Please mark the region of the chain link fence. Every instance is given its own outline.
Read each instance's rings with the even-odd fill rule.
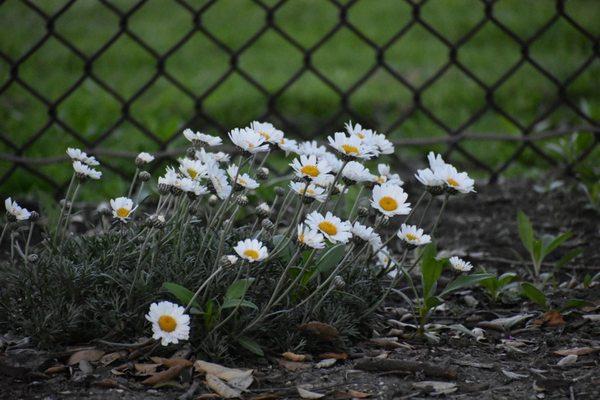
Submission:
[[[134,130],[161,157],[172,157],[179,151],[176,141],[183,128],[190,127],[223,134],[235,125],[247,125],[249,118],[273,122],[287,134],[302,139],[320,138],[340,128],[343,121],[350,119],[389,134],[400,147],[437,148],[450,159],[479,169],[491,182],[524,157],[554,166],[560,161],[539,142],[578,132],[588,132],[594,140],[564,166],[569,170],[598,150],[600,127],[593,115],[598,104],[599,50],[598,27],[586,22],[599,20],[600,8],[593,1],[540,1],[547,12],[536,22],[515,28],[503,18],[508,11],[503,1],[471,0],[466,3],[473,17],[451,32],[446,32],[444,19],[428,17],[434,11],[441,16],[451,5],[445,2],[406,0],[385,2],[399,17],[381,22],[386,34],[373,35],[358,17],[374,13],[381,3],[364,0],[308,2],[251,0],[253,29],[226,19],[214,21],[225,0],[195,2],[186,0],[154,2],[148,0],[80,2],[74,0],[47,3],[26,0],[0,2],[0,15],[29,29],[42,32],[28,41],[14,40],[19,33],[3,28],[0,52],[0,100],[4,110],[0,124],[0,185],[29,176],[49,188],[63,189],[68,177],[50,166],[66,161],[62,148],[51,144],[67,140],[97,155],[107,169],[124,177],[131,173],[114,159],[133,156],[141,147],[127,139]],[[162,87],[175,98],[189,105],[171,123],[160,125],[133,109],[161,98]],[[85,40],[96,40],[93,49],[60,25],[77,18],[71,11],[87,3],[90,18],[110,18],[115,29],[107,35],[90,20]],[[114,117],[93,128],[92,134],[77,127],[84,124],[63,108],[78,109],[68,103],[92,85],[94,89],[84,100],[92,102],[91,113],[85,116],[92,125],[96,116],[108,112]],[[324,26],[309,19],[299,24],[312,32],[310,40],[298,37],[293,14],[300,6],[331,16],[332,24]],[[50,88],[38,86],[52,81],[63,66],[43,64],[48,45],[68,59],[76,73]],[[475,62],[483,46],[470,49],[470,42],[485,42],[487,35],[501,41],[500,49],[511,48],[510,59],[500,54],[487,64]],[[178,71],[181,64],[196,64],[198,71],[214,67],[215,59],[223,60],[217,73],[201,85],[188,83]],[[157,43],[143,32],[155,29],[160,36],[161,18],[177,18],[182,17],[175,40]],[[110,51],[127,43],[124,54],[143,53],[143,71],[152,70],[145,76],[129,70]],[[455,103],[468,102],[456,118],[445,100],[456,87],[469,88],[465,95],[457,95]],[[344,47],[344,37],[357,56],[330,63],[320,60]],[[563,38],[577,49],[577,60],[563,59],[559,51],[553,56],[552,40],[560,50]],[[519,99],[530,96],[540,102],[525,119],[519,113]],[[112,71],[125,71],[122,85],[102,74],[101,64],[112,61]],[[199,39],[209,51],[182,60],[178,53],[190,53],[186,48]],[[350,78],[337,76],[336,65],[366,65]],[[255,57],[255,47],[265,48],[264,39],[274,49],[287,48],[283,57],[271,58],[268,50]],[[436,59],[422,69],[403,70],[403,63],[410,65],[412,57]],[[158,17],[141,29],[136,28],[148,9],[159,8]],[[230,89],[229,111],[215,110],[215,101]],[[31,111],[41,115],[36,126],[25,133],[18,128],[27,122]],[[253,109],[236,109],[236,95],[242,100],[250,90]],[[328,100],[323,103],[301,91],[314,85]],[[222,37],[223,26],[239,33],[234,41]],[[542,94],[529,89],[527,81],[543,82]],[[551,50],[540,57],[535,56],[540,41]],[[125,89],[129,79],[140,82],[133,90]],[[284,65],[284,58],[299,59],[293,67]],[[242,0],[229,4],[231,13],[241,6]],[[255,65],[244,62],[246,55],[254,57]],[[276,83],[268,82],[270,73],[280,78]],[[232,79],[247,90],[238,93]],[[410,46],[405,59],[402,55],[402,46]],[[489,158],[501,147],[502,157]],[[313,111],[299,116],[301,106]],[[103,102],[110,102],[110,110],[102,111]],[[422,55],[415,31],[423,41]],[[289,92],[302,98],[295,104]],[[560,69],[564,62],[571,66],[568,70]],[[528,21],[534,15],[521,17]],[[263,75],[254,72],[263,68]]]

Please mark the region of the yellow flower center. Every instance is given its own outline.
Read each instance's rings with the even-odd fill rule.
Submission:
[[[447,181],[448,185],[453,186],[451,187],[455,187],[459,186],[459,184],[456,180],[452,178],[448,178]]]
[[[411,233],[407,233],[406,235],[406,239],[412,241],[419,239],[417,237],[417,236]]]
[[[306,191],[306,195],[310,195],[311,196],[315,195],[315,191],[309,188],[307,188]]]
[[[361,139],[364,139],[365,137],[365,135],[361,132],[356,135]]]
[[[267,141],[270,140],[270,135],[264,131],[259,131],[259,134],[267,140]]]
[[[359,154],[359,149],[355,146],[353,146],[348,144],[344,144],[343,143],[342,148],[346,154]]]
[[[393,198],[388,196],[384,196],[379,200],[379,204],[383,210],[388,211],[393,211],[397,209],[398,205],[397,201]]]
[[[197,171],[192,168],[188,168],[187,171],[187,172],[191,179],[195,179],[197,177],[198,173]]]
[[[117,212],[118,217],[122,218],[126,218],[129,216],[130,212],[130,210],[126,208],[122,207],[118,209],[117,208],[116,214]]]
[[[377,176],[376,179],[377,183],[383,184],[384,183],[387,181],[387,177],[383,175],[379,176]]]
[[[159,326],[163,331],[168,332],[172,332],[176,329],[177,323],[175,319],[171,316],[169,315],[161,315],[158,321]]]
[[[299,236],[298,234],[298,242],[303,243],[304,243],[304,238],[305,238],[304,234],[300,234]]]
[[[256,260],[259,258],[259,253],[257,250],[253,249],[246,249],[243,254],[247,257],[251,259]]]
[[[323,232],[331,236],[333,236],[337,234],[337,227],[332,223],[328,221],[322,221],[322,222],[318,224],[318,228]]]
[[[246,180],[242,178],[238,178],[237,183],[242,186],[246,186],[247,185],[247,181]]]
[[[312,177],[317,177],[319,174],[319,170],[317,166],[313,165],[304,165],[300,170],[301,173],[305,175],[308,175]]]

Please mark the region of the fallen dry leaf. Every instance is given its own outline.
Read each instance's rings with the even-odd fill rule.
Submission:
[[[582,316],[585,319],[587,319],[591,321],[596,322],[600,321],[600,314],[587,314]]]
[[[576,347],[578,348],[564,349],[555,351],[553,354],[561,356],[573,355],[577,355],[578,356],[590,354],[600,351],[600,347]]]
[[[206,375],[206,383],[208,387],[219,395],[223,398],[228,399],[233,398],[237,398],[241,397],[242,392],[238,389],[233,388],[229,386],[223,381],[216,376],[208,373]]]
[[[298,386],[296,388],[301,398],[306,399],[318,399],[323,397],[326,395],[307,390]]]
[[[331,358],[329,359],[324,359],[319,362],[315,365],[315,368],[319,369],[324,368],[328,368],[334,365],[337,361],[337,359]]]
[[[533,321],[534,324],[540,326],[542,325],[550,327],[556,327],[564,325],[565,321],[562,315],[559,311],[553,310],[547,312],[542,315],[542,317]]]
[[[100,362],[103,366],[107,366],[114,362],[115,361],[123,358],[127,355],[127,351],[120,351],[116,352],[110,353],[104,355],[100,360]]]
[[[312,321],[305,324],[298,326],[298,329],[303,332],[311,335],[321,340],[326,341],[332,341],[338,338],[339,334],[338,330],[334,327],[328,324],[322,322],[316,321]]]
[[[109,378],[107,378],[92,383],[92,385],[98,387],[107,389],[116,388],[125,388],[125,387],[114,380]]]
[[[146,376],[155,374],[157,369],[161,364],[151,364],[147,363],[147,364],[142,363],[136,364],[138,363],[134,364],[134,368],[136,372],[136,375],[141,376]]]
[[[164,371],[159,372],[149,377],[141,383],[148,386],[153,386],[177,378],[185,368],[184,366],[178,365],[168,369]]]
[[[243,370],[221,366],[222,365],[206,362],[198,359],[194,364],[195,370],[198,372],[203,372],[214,376],[225,381],[230,385],[236,388],[236,389],[245,390],[253,383],[253,378],[252,376],[253,370]]]
[[[562,358],[558,361],[557,366],[568,366],[573,364],[577,362],[578,356],[576,355],[570,354],[572,355],[568,355]]]
[[[155,363],[164,365],[168,367],[170,367],[178,365],[182,365],[186,367],[190,367],[194,364],[189,360],[181,358],[170,358],[154,357],[150,357],[151,360]]]
[[[104,356],[105,352],[101,350],[93,349],[86,349],[88,350],[83,350],[73,353],[70,357],[68,361],[68,365],[73,365],[78,364],[82,360],[90,362],[94,362],[100,360]]]
[[[412,384],[413,388],[424,390],[429,392],[433,395],[446,394],[454,393],[457,389],[457,385],[451,382],[435,381],[423,381],[421,382],[416,382]]]
[[[308,363],[305,363],[290,361],[282,359],[278,359],[277,361],[280,366],[292,372],[304,370],[309,368],[312,366]]]
[[[284,357],[284,358],[290,361],[301,362],[306,361],[308,357],[305,355],[296,354],[292,352],[286,352],[281,355]]]
[[[366,393],[355,390],[349,390],[345,392],[343,392],[339,391],[334,393],[333,397],[336,399],[360,399],[367,398],[371,396],[369,393]]]
[[[484,328],[492,329],[500,331],[505,331],[511,329],[518,324],[532,317],[534,314],[520,314],[510,317],[503,318],[499,318],[489,321],[483,321],[478,323],[478,326]]]
[[[405,347],[400,343],[399,343],[395,337],[383,337],[381,338],[374,338],[370,339],[370,343],[372,343],[380,347],[387,349],[393,349]]]
[[[530,375],[526,374],[520,374],[506,370],[502,369],[501,371],[504,375],[510,379],[515,380],[526,378]]]
[[[64,365],[55,365],[57,366],[50,367],[45,370],[44,373],[49,375],[54,374],[60,373],[68,370],[68,367]]]
[[[347,360],[348,358],[348,354],[344,353],[340,353],[326,352],[328,353],[323,353],[318,356],[321,359],[328,359],[332,358],[338,360]]]

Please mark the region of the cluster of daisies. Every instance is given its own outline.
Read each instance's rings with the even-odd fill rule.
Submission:
[[[262,203],[256,207],[256,215],[269,221],[249,237],[236,243],[228,254],[220,248],[216,259],[226,259],[228,266],[265,262],[277,256],[284,244],[296,242],[298,250],[318,251],[334,244],[349,244],[347,251],[367,255],[367,263],[372,258],[387,271],[398,265],[387,246],[393,238],[401,239],[407,251],[431,242],[433,233],[428,234],[419,226],[402,223],[393,236],[383,239],[377,230],[396,216],[406,216],[405,223],[414,211],[399,175],[391,172],[389,165],[380,162],[372,172],[364,163],[394,152],[394,146],[384,135],[350,122],[346,124],[344,132],[336,132],[327,138],[328,147],[315,141],[298,142],[284,137],[284,133],[268,123],[254,121],[246,128],[234,128],[227,136],[241,154],[237,163],[233,163],[231,154],[210,149],[224,144],[222,138],[186,129],[182,134],[192,145],[175,166],[169,166],[157,182],[157,190],[160,196],[156,210],[148,219],[163,225],[178,213],[174,205],[190,207],[206,198],[214,211],[207,218],[207,225],[226,236],[238,209],[232,210],[233,206],[248,205],[247,193],[260,187],[261,182],[268,179],[269,171],[264,165],[269,155],[278,150],[294,157],[290,164],[293,175],[287,191],[280,187],[280,196],[270,205]],[[466,172],[460,172],[439,155],[428,153],[429,168],[418,170],[415,176],[431,196],[445,195],[445,202],[451,194],[474,192],[474,182]],[[152,323],[153,337],[165,345],[189,338],[190,322],[186,307],[164,301],[152,304],[146,318]],[[137,199],[133,190],[136,183],[140,186],[152,178],[144,167],[155,160],[151,154],[140,152],[135,161],[137,168],[128,196],[109,200],[110,209],[115,220],[123,224],[130,222],[139,202],[139,187]],[[67,153],[72,160],[74,173],[68,192],[73,202],[80,182],[89,179],[99,179],[102,174],[96,168],[100,162],[79,149],[68,149]],[[336,215],[338,202],[355,185],[360,186],[355,205],[362,201],[372,209],[354,214],[355,206],[346,219]],[[285,221],[283,244],[265,243],[264,227],[279,228],[278,223]],[[27,220],[30,213],[8,198],[5,209],[17,220]],[[466,272],[472,268],[472,264],[453,256],[449,262],[455,270]],[[78,182],[72,190],[74,180]]]

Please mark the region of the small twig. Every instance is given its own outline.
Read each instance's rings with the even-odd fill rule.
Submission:
[[[428,376],[438,378],[453,379],[457,379],[457,371],[453,368],[412,361],[393,359],[364,358],[359,360],[358,360],[355,366],[358,369],[368,371],[392,371],[421,372]]]

